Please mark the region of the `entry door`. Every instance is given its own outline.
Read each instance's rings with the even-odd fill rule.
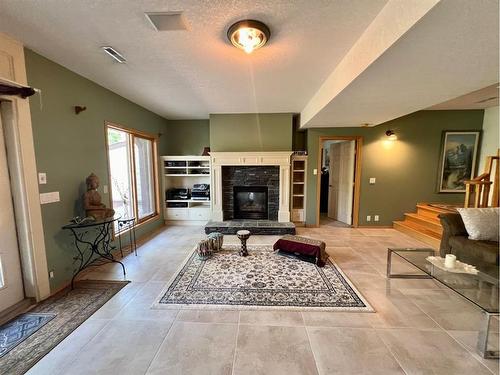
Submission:
[[[16,304],[24,299],[24,293],[19,252],[16,229],[9,174],[3,123],[0,115],[0,312]]]
[[[353,205],[354,183],[355,153],[355,141],[347,141],[339,144],[340,148],[338,192],[338,197],[337,220],[347,224],[352,225],[352,211]]]
[[[341,165],[340,161],[341,153],[340,143],[332,143],[329,147],[329,179],[328,202],[328,217],[335,220],[338,220],[338,208],[339,192],[340,170]]]

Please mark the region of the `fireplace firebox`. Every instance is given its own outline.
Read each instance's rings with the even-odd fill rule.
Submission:
[[[264,186],[233,186],[234,202],[234,219],[249,219],[268,220],[268,188]]]

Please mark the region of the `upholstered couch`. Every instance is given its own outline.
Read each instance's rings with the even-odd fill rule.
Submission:
[[[456,213],[439,214],[439,216],[443,229],[442,239],[440,245],[440,254],[442,257],[450,253],[456,255],[458,260],[475,266],[480,270],[486,273],[498,273],[499,257],[499,243],[491,241],[473,240],[468,239],[468,235],[460,214]]]

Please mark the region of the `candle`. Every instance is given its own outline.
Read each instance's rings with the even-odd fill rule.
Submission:
[[[445,260],[444,264],[446,268],[454,268],[455,266],[456,260],[456,256],[452,254],[447,254],[445,258]]]

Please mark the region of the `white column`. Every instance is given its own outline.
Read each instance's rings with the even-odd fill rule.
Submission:
[[[212,179],[211,177],[212,182],[211,186],[212,214],[212,221],[223,221],[223,213],[222,190],[222,169],[221,165],[212,164]]]
[[[290,164],[286,165],[280,165],[280,172],[279,187],[280,191],[279,196],[279,201],[278,222],[290,222]]]

